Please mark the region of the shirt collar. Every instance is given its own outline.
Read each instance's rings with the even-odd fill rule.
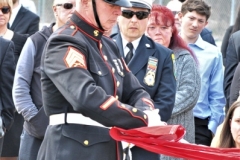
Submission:
[[[135,49],[136,50],[138,46],[141,39],[141,37],[139,37],[139,38],[131,42],[134,48],[133,50],[134,50],[133,52],[135,53]],[[123,48],[124,50],[126,46],[127,48],[126,44],[127,46],[127,43],[130,43],[124,39],[122,33],[121,33]]]
[[[199,34],[198,38],[195,43],[189,43],[189,45],[194,45],[202,49],[205,49],[205,43],[201,36]]]
[[[21,6],[20,2],[19,5],[16,7],[12,9],[12,12],[9,22],[10,27],[13,23],[21,7]]]

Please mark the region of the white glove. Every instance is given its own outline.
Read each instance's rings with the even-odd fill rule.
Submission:
[[[143,111],[148,117],[148,127],[154,126],[158,126],[167,125],[167,123],[162,121],[161,122],[161,118],[159,114],[159,109],[156,109],[152,110],[147,110]]]

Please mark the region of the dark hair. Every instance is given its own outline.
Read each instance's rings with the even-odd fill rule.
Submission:
[[[208,5],[202,0],[188,0],[184,2],[181,9],[181,13],[184,15],[188,12],[196,11],[197,13],[201,15],[206,16],[206,20],[208,20],[211,14],[211,7]]]
[[[183,3],[184,2],[187,0],[178,0]]]
[[[235,23],[234,22],[233,28],[231,34],[235,33],[236,31],[240,30],[240,6],[239,6],[237,15]]]
[[[176,48],[182,48],[188,50],[196,62],[197,62],[197,59],[195,55],[192,50],[188,47],[184,40],[179,36],[177,29],[175,26],[175,21],[174,16],[171,10],[170,11],[167,7],[155,4],[153,6],[149,17],[154,17],[156,25],[157,24],[159,24],[159,17],[161,17],[161,19],[166,26],[171,26],[173,30],[172,35],[169,46],[168,48],[172,49],[172,50]],[[148,32],[148,29],[147,30]]]
[[[233,103],[229,109],[224,121],[223,124],[222,130],[220,136],[219,148],[236,148],[234,139],[233,138],[231,133],[230,122],[231,118],[232,120],[233,114],[236,108],[240,107],[240,102],[238,101],[237,101]]]

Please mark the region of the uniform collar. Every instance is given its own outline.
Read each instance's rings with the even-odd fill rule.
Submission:
[[[104,32],[97,27],[92,24],[91,24],[85,19],[76,11],[75,11],[72,16],[71,19],[72,22],[77,25],[78,29],[88,36],[96,41],[100,41]]]

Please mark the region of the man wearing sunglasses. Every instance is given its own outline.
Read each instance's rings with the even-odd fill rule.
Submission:
[[[152,118],[150,114],[156,117],[155,121],[158,125],[162,124],[159,116],[157,110],[152,111],[153,103],[149,95],[139,83],[135,76],[129,70],[121,56],[115,43],[109,38],[104,36],[104,32],[108,32],[116,22],[117,18],[121,13],[120,7],[131,7],[131,3],[127,0],[76,0],[76,10],[69,21],[61,28],[51,35],[47,42],[42,56],[41,71],[41,76],[43,101],[43,105],[46,115],[49,116],[49,125],[46,131],[45,136],[38,153],[37,160],[50,160],[54,159],[61,160],[99,160],[123,160],[123,151],[121,143],[116,141],[109,136],[109,127],[117,126],[126,129],[141,127],[150,125]]]
[[[176,89],[176,81],[173,72],[173,63],[171,57],[172,51],[156,43],[151,39],[144,35],[147,26],[148,20],[148,16],[152,7],[152,0],[130,0],[132,8],[122,8],[122,14],[118,18],[118,22],[120,33],[114,34],[111,37],[116,40],[117,45],[129,68],[150,95],[154,102],[155,108],[158,108],[160,111],[161,120],[167,122],[171,116],[172,110],[174,105]],[[137,147],[131,148],[133,160],[144,160],[148,159],[155,160],[159,160],[159,155],[142,149]]]
[[[12,89],[14,103],[17,111],[24,117],[24,128],[21,136],[21,140],[18,160],[36,160],[38,151],[43,140],[46,129],[49,122],[48,118],[45,114],[42,105],[43,105],[42,98],[40,77],[41,77],[40,65],[42,53],[45,45],[50,35],[60,27],[64,25],[70,18],[75,10],[75,0],[54,0],[53,5],[53,10],[56,22],[51,24],[50,26],[44,26],[42,30],[37,32],[28,38],[24,46],[20,55],[18,63],[16,67],[15,75],[14,79],[13,90]]]

